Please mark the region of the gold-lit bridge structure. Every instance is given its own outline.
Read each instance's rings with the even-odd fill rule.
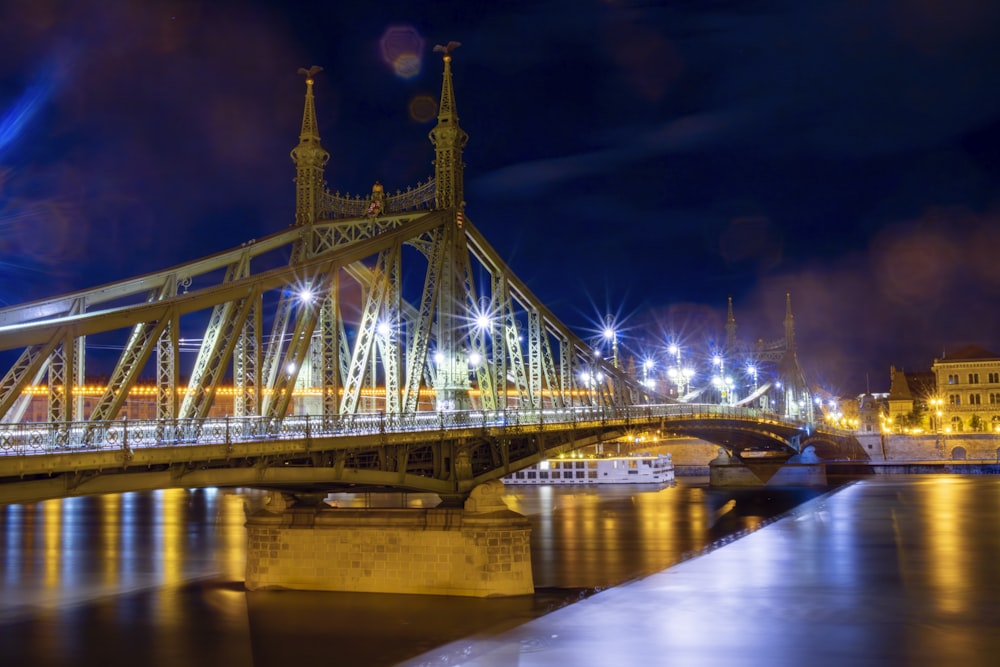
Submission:
[[[655,394],[613,360],[606,360],[562,323],[512,271],[465,214],[462,152],[469,136],[460,127],[453,92],[450,49],[445,49],[439,115],[429,137],[435,149],[433,178],[391,195],[377,182],[365,196],[329,192],[324,171],[330,156],[320,143],[313,94],[315,68],[307,70],[304,112],[298,144],[290,153],[296,166],[296,214],[289,228],[220,253],[130,279],[0,310],[0,349],[18,356],[0,380],[0,482],[0,502],[171,486],[244,485],[312,490],[342,486],[414,489],[460,498],[476,485],[552,455],[624,435],[626,430],[694,419],[753,434],[753,446],[793,450],[802,422],[738,406],[679,405]],[[121,351],[101,395],[87,405],[78,388],[85,385],[88,356],[113,339]],[[151,375],[156,418],[136,421],[122,414],[128,399]],[[22,418],[40,386],[47,394],[47,422],[26,424]],[[231,409],[225,417],[212,416],[221,387],[229,387]],[[196,339],[199,349],[192,367],[181,369],[181,346]],[[717,436],[736,452],[749,441]]]

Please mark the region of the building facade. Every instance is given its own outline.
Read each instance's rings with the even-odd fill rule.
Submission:
[[[935,379],[935,395],[928,397],[928,410],[932,429],[947,432],[1000,432],[1000,355],[974,345],[970,345],[940,359],[935,359],[932,368]]]

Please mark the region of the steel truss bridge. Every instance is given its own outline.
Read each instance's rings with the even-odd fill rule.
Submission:
[[[435,175],[425,183],[390,195],[378,182],[362,197],[329,192],[323,172],[330,155],[321,147],[313,98],[315,68],[306,71],[306,96],[299,144],[290,152],[296,167],[296,218],[291,228],[223,252],[131,279],[0,310],[0,349],[18,355],[0,383],[0,502],[165,486],[246,485],[318,490],[340,485],[418,489],[459,497],[478,484],[552,455],[620,436],[638,427],[703,420],[704,431],[736,452],[752,440],[757,446],[792,449],[802,422],[733,406],[671,405],[567,328],[517,277],[464,213],[462,152],[468,137],[459,125],[452,84],[450,44],[444,51],[444,72],[437,124],[429,135],[435,150]],[[116,339],[121,350],[105,390],[85,415],[82,387],[92,339]],[[156,420],[123,419],[128,393],[150,375],[155,376]],[[23,417],[36,386],[47,386],[48,423],[23,424]],[[224,383],[235,389],[230,417],[212,418],[215,396]],[[199,348],[193,367],[181,369],[180,350],[195,330]],[[317,395],[295,415],[294,391],[308,386]]]
[[[732,451],[775,449],[794,451],[803,428],[754,409],[716,405],[654,404],[637,406],[585,406],[531,410],[424,412],[404,414],[295,415],[272,421],[261,417],[63,423],[6,425],[0,432],[0,502],[28,502],[62,496],[182,487],[249,486],[325,495],[332,488],[363,490],[390,488],[437,493],[445,499],[461,500],[475,486],[537,462],[589,445],[615,440],[637,431],[660,428],[728,440]]]

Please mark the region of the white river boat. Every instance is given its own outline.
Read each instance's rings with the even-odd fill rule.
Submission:
[[[561,485],[586,484],[666,484],[674,481],[674,467],[670,454],[642,454],[601,458],[580,458],[550,459],[528,467],[503,478],[505,484],[515,485],[519,484],[534,485],[544,484]]]

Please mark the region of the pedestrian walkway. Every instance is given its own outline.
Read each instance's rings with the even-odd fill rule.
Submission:
[[[681,665],[685,667],[718,666],[996,665],[1000,649],[1000,476],[921,475],[867,478],[798,507],[787,516],[734,542],[644,579],[616,587],[497,635],[480,634],[435,649],[402,664],[486,667]]]

